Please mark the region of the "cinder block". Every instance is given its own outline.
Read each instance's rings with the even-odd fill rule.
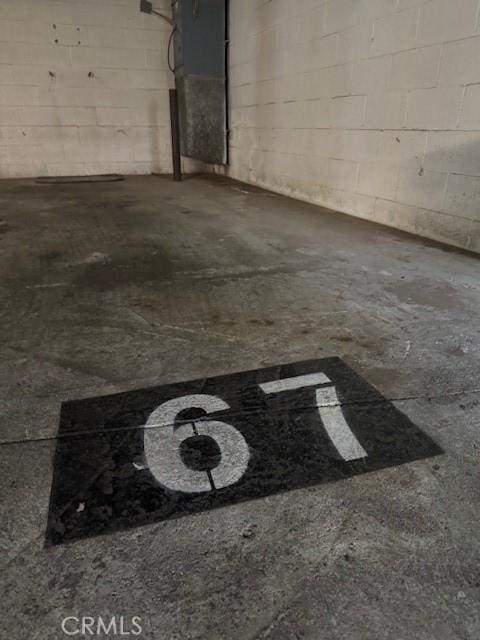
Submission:
[[[377,94],[387,90],[392,62],[392,57],[389,55],[358,61],[353,64],[351,84],[351,92],[354,94]]]
[[[54,65],[55,71],[55,79],[50,75],[48,66],[27,64],[22,65],[18,64],[12,64],[5,68],[11,69],[12,84],[21,85],[44,86],[50,86],[58,79],[59,73],[59,69],[69,68],[71,75],[72,71],[71,67],[61,67],[58,65]],[[3,64],[0,68],[3,68]]]
[[[335,97],[345,96],[348,94],[352,93],[351,89],[352,69],[352,65],[336,65],[338,66],[331,67],[326,70],[328,75],[327,78],[327,82],[329,89],[329,97]]]
[[[307,130],[304,132],[309,146],[306,147],[307,153],[311,150],[312,154],[326,158],[331,157],[335,157],[334,153],[335,143],[334,139],[337,132],[327,129],[319,129],[315,130]],[[294,139],[296,139],[296,134]]]
[[[476,14],[478,6],[477,0],[461,0],[454,2],[450,0],[432,0],[420,6],[420,12],[417,37],[417,45],[448,42],[469,36],[474,34],[475,28]]]
[[[438,71],[441,51],[441,46],[435,44],[435,46],[411,50],[406,52],[401,52],[393,56],[393,60],[390,81],[390,89],[411,89],[429,87],[435,86],[437,82]]]
[[[230,127],[243,128],[247,128],[255,125],[253,118],[249,119],[249,112],[253,113],[257,112],[255,107],[245,107],[243,108],[232,108],[230,112]],[[148,115],[148,109],[142,109],[143,115],[142,119],[144,119],[145,115]],[[138,124],[148,124],[148,122],[138,122]],[[140,110],[135,109],[135,113]],[[259,121],[257,126],[261,126]]]
[[[164,33],[161,31],[156,30],[134,29],[125,30],[124,41],[122,46],[128,48],[133,48],[145,50],[156,50],[162,52],[164,56],[167,56],[167,42]]]
[[[30,125],[51,126],[84,126],[96,124],[96,117],[95,108],[76,108],[64,107],[60,108],[54,107],[23,107],[21,111],[21,117],[22,123]]]
[[[137,68],[141,69],[145,68],[145,51],[139,50],[99,47],[77,47],[71,49],[71,61],[73,66],[87,66],[93,69],[100,68]],[[152,54],[157,52],[148,52]]]
[[[302,40],[309,41],[325,35],[325,17],[327,4],[319,4],[315,3],[312,7],[299,11],[295,21],[284,21],[277,26],[277,31],[279,35],[280,41],[293,43]],[[282,25],[286,25],[289,33],[283,33]],[[284,39],[289,36],[289,40]],[[294,30],[291,28],[294,24]]]
[[[426,169],[456,173],[474,176],[480,176],[480,132],[443,131],[441,132],[429,132],[427,138],[427,144],[424,165]]]
[[[376,198],[371,196],[357,193],[343,192],[341,196],[341,211],[358,217],[370,220],[374,219],[375,204]]]
[[[351,93],[351,65],[340,65],[308,72],[293,77],[299,80],[296,99],[307,99],[328,98],[341,96],[345,96]],[[282,78],[279,82],[287,82],[287,79]]]
[[[443,208],[444,211],[453,215],[469,218],[480,221],[480,176],[468,176],[456,174],[450,174],[448,177],[445,201]]]
[[[102,147],[105,145],[112,144],[120,146],[124,142],[126,146],[134,141],[133,135],[131,130],[127,128],[120,129],[115,126],[97,126],[93,127],[81,127],[79,130],[79,140],[81,145],[88,145]]]
[[[475,252],[480,253],[480,222],[473,221],[470,228],[467,248],[471,251]]]
[[[471,228],[473,224],[471,220],[448,215],[437,211],[433,211],[420,208],[417,211],[414,232],[419,235],[427,237],[463,248],[467,248],[469,241]]]
[[[22,127],[12,126],[0,126],[0,145],[25,144],[26,133]]]
[[[133,29],[127,30],[118,26],[114,27],[110,26],[89,26],[84,28],[86,32],[89,46],[98,48],[105,47],[121,48],[130,46],[129,43]],[[161,40],[160,35],[157,39]]]
[[[100,88],[95,90],[94,94],[96,105],[100,107],[143,107],[148,104],[163,105],[166,111],[168,111],[168,92],[166,89],[154,90],[134,89],[126,87],[113,89],[109,88]]]
[[[13,105],[14,106],[33,105],[38,104],[39,100],[39,91],[38,87],[35,87],[23,85],[18,86],[16,85],[10,84],[2,87],[0,94],[0,105],[5,106]]]
[[[97,124],[101,126],[128,126],[131,122],[131,110],[127,108],[96,107]]]
[[[377,198],[375,203],[374,218],[377,222],[409,232],[415,233],[415,224],[418,212],[418,208],[413,206],[406,205],[398,202]]]
[[[291,50],[287,51],[289,59],[293,61],[292,68],[293,73],[299,68],[303,68],[307,71],[333,66],[337,63],[338,34],[332,34],[303,44],[303,46],[298,48],[298,57],[296,60],[291,58]]]
[[[52,83],[49,87],[40,90],[41,103],[46,106],[50,105],[58,107],[95,107],[96,103],[95,95],[96,91],[94,87],[66,87],[56,83]]]
[[[154,126],[169,125],[169,112],[166,111],[164,103],[158,103],[157,101],[153,101],[145,106],[139,107],[131,108],[130,113],[130,120],[132,125],[141,126]]]
[[[297,74],[293,76],[279,77],[261,82],[255,83],[257,93],[256,98],[258,103],[279,102],[288,102],[302,99],[301,90],[301,79],[304,74]]]
[[[294,59],[299,57],[298,51],[294,48],[291,52],[291,56],[288,60],[289,69],[283,64],[284,54],[280,52],[279,55],[271,56],[263,56],[256,59],[256,81],[264,81],[280,75],[291,75],[293,67],[300,68],[301,62]]]
[[[34,177],[46,174],[47,163],[39,159],[35,161],[23,162],[17,163],[13,162],[6,164],[0,164],[0,178],[17,178]]]
[[[373,129],[399,129],[403,127],[405,122],[407,95],[405,91],[389,91],[384,93],[376,94],[375,93],[368,95],[366,104],[365,127]]]
[[[331,68],[326,68],[298,74],[295,76],[282,77],[280,81],[296,86],[297,96],[293,99],[302,100],[308,100],[324,98],[328,98],[332,96],[331,89]],[[253,87],[259,87],[257,82]]]
[[[422,165],[425,150],[427,134],[425,131],[417,131],[400,130],[396,131],[389,131],[379,132],[378,151],[378,161],[392,163],[404,167],[409,167],[418,171]]]
[[[258,32],[272,27],[280,18],[280,13],[274,5],[273,7],[271,3],[254,3],[254,12],[252,22]]]
[[[168,70],[146,70],[120,70],[125,79],[117,83],[116,87],[132,87],[138,89],[165,89],[174,88],[174,75]],[[110,69],[109,75],[111,75],[111,71]]]
[[[159,156],[163,153],[170,154],[169,149],[165,150],[163,140],[169,140],[168,145],[170,145],[170,128],[163,126],[157,126],[153,127],[130,127],[127,132],[130,138],[134,140],[136,144],[143,145],[149,145],[153,148],[156,144],[160,142],[160,144],[156,152]]]
[[[67,160],[61,163],[47,163],[46,169],[42,174],[46,176],[63,176],[88,175],[86,171],[84,163],[79,163],[74,161],[74,156],[69,156]]]
[[[403,11],[410,8],[417,7],[422,4],[423,4],[429,0],[398,0],[398,5],[397,7],[398,11]]]
[[[21,121],[22,124],[36,126],[34,125],[43,126],[54,126],[60,124],[60,119],[58,114],[58,110],[54,107],[24,107],[18,110],[18,117]]]
[[[309,184],[304,186],[304,188],[297,193],[293,192],[292,195],[315,203],[328,208],[339,211],[342,209],[342,200],[345,192],[342,190],[333,188],[327,185],[320,184],[316,185]]]
[[[57,2],[53,4],[53,13],[52,17],[55,24],[60,25],[93,26],[127,26],[129,16],[126,10],[126,7],[120,6],[113,8],[111,4],[107,4],[84,2],[80,3],[62,2]]]
[[[229,101],[231,108],[250,106],[257,104],[257,85],[253,83],[245,85],[231,87],[230,92]]]
[[[367,195],[389,199],[395,199],[399,170],[398,166],[384,162],[367,162],[360,164],[357,189],[358,192]]]
[[[161,51],[146,50],[143,54],[145,58],[145,65],[140,64],[142,55],[142,51],[138,52],[138,56],[136,66],[139,69],[146,66],[147,69],[158,69],[168,71],[168,63],[165,54]],[[241,74],[237,76],[236,82],[241,83],[249,81],[252,65],[250,62],[246,67],[240,70]]]
[[[396,198],[399,202],[427,209],[438,210],[442,210],[445,194],[445,189],[448,173],[435,172],[423,170],[416,171],[415,169],[401,167],[399,174],[398,189]]]
[[[78,126],[70,126],[52,127],[46,126],[44,127],[34,127],[28,128],[22,127],[22,130],[26,132],[28,136],[45,144],[55,143],[61,143],[62,145],[69,144],[78,144]]]
[[[287,130],[271,129],[249,129],[239,131],[237,128],[237,135],[235,139],[236,145],[247,150],[254,148],[260,150],[281,153],[287,152],[292,149],[291,145],[284,144],[284,138],[290,139],[292,132]]]
[[[480,85],[475,85],[467,86],[463,100],[462,111],[459,124],[459,129],[470,130],[480,130]]]
[[[346,29],[356,24],[358,20],[358,13],[360,6],[358,0],[330,0],[326,4],[325,27],[325,33],[335,33]]]
[[[384,17],[393,13],[397,12],[397,4],[398,0],[359,0],[358,19],[360,21],[368,21],[372,22],[376,19]]]
[[[145,141],[135,142],[131,149],[131,158],[136,162],[150,162],[161,161],[166,164],[170,159],[171,155],[171,141],[169,131],[156,129],[156,134],[150,131],[150,138],[146,143]]]
[[[20,125],[22,122],[22,109],[15,107],[4,106],[0,106],[0,122],[4,125]]]
[[[56,145],[50,144],[46,145],[40,144],[35,144],[31,145],[0,145],[0,164],[28,164],[37,160],[35,159],[40,159],[44,162],[52,161],[53,162],[60,162],[64,160],[63,149],[61,145]]]
[[[332,141],[332,149],[330,155],[334,158],[345,159],[358,162],[375,162],[377,155],[377,151],[380,132],[369,130],[338,130],[331,133],[336,135]]]
[[[20,144],[24,146],[31,146],[41,144],[46,144],[69,143],[78,142],[77,127],[28,126],[4,126],[0,128],[0,145],[9,145]]]
[[[290,117],[294,117],[296,108],[298,103],[289,103],[287,104],[272,104],[258,105],[242,108],[238,110],[241,114],[241,123],[246,127],[274,128],[287,127],[286,123]],[[296,127],[297,123],[292,119],[290,127]]]
[[[343,31],[338,34],[337,56],[336,60],[338,64],[356,61],[360,59],[368,57],[371,44],[372,31],[372,27],[371,23],[364,23]]]
[[[0,20],[6,20],[10,19],[15,20],[24,20],[26,17],[26,6],[24,2],[14,2],[4,1],[0,3]]]
[[[230,86],[238,86],[254,82],[257,80],[256,70],[252,62],[248,62],[230,66]],[[152,68],[157,69],[168,70],[168,66],[165,59],[162,59],[158,53],[152,52],[146,52],[146,62],[148,69]]]
[[[2,20],[0,12],[0,41],[13,43],[40,44],[46,44],[49,40],[48,31],[48,27],[46,23],[32,20]]]
[[[329,99],[321,99],[297,103],[295,105],[295,109],[291,116],[287,113],[282,125],[286,127],[301,128],[325,128],[331,126],[332,118],[333,101]]]
[[[238,35],[238,43],[234,38],[234,33],[230,38],[229,50],[230,68],[231,69],[235,66],[243,64],[251,63],[254,59],[255,43],[256,39],[253,34],[244,32],[244,33]]]
[[[88,162],[96,159],[99,162],[126,162],[131,161],[131,146],[125,144],[125,142],[118,143],[114,140],[106,141],[100,145],[98,143],[79,145],[77,153],[77,158],[79,161]]]
[[[282,154],[284,165],[280,173],[300,181],[325,184],[328,180],[329,161],[325,158],[317,156],[313,156],[290,154]]]
[[[480,82],[480,37],[475,37],[456,42],[452,42],[444,45],[440,67],[439,82],[442,85],[462,85],[470,83]]]
[[[0,85],[11,84],[13,84],[13,75],[12,71],[13,65],[0,65]]]
[[[358,163],[344,160],[328,159],[328,186],[335,189],[354,192],[356,187],[358,167]]]
[[[409,94],[406,121],[406,127],[413,129],[424,129],[428,130],[437,129],[455,129],[458,118],[462,95],[462,89],[459,87],[439,87],[437,88],[421,89],[413,91]]]
[[[0,42],[0,59],[3,64],[13,64],[56,65],[66,65],[70,64],[70,57],[69,48],[59,45],[47,45]]]
[[[345,97],[340,97],[332,99],[331,104],[331,112],[332,124],[336,127],[357,128],[362,126],[364,120],[365,106],[365,96],[349,96]]]
[[[417,7],[409,10],[394,14],[378,20],[374,24],[374,34],[370,54],[374,56],[410,49],[414,46],[417,26],[418,11]]]
[[[71,107],[66,107],[57,110],[61,126],[70,125],[81,127],[95,124],[96,118],[95,109],[90,107],[79,108]]]
[[[76,164],[76,166],[81,167],[81,175],[95,175],[103,173],[128,173],[128,170],[135,166],[135,162],[130,164],[111,161],[87,161],[80,164]]]

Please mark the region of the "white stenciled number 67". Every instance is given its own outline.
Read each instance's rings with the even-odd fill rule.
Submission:
[[[195,408],[202,409],[207,413],[225,410],[229,408],[228,404],[216,396],[203,394],[193,394],[166,401],[151,413],[145,425],[144,436],[144,448],[146,460],[150,471],[163,486],[176,491],[191,493],[205,492],[231,485],[241,479],[248,466],[250,455],[248,446],[243,436],[232,425],[216,420],[209,420],[205,418],[176,426],[174,421],[182,410]],[[209,436],[215,440],[221,452],[221,460],[217,467],[208,472],[189,468],[184,462],[181,455],[181,443],[188,438],[196,436]]]

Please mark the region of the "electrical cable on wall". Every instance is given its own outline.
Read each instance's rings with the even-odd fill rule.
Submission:
[[[169,37],[167,51],[167,62],[169,70],[173,73],[175,73],[176,69],[175,65],[171,63],[171,47],[174,40],[175,33],[179,33],[178,27],[175,25]]]

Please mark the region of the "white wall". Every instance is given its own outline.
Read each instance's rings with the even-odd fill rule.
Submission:
[[[139,14],[139,0],[0,0],[0,177],[23,177],[43,175],[71,175],[114,172],[125,173],[171,172],[168,91],[173,81],[167,67],[166,51],[170,26],[157,17]],[[170,0],[156,0],[155,7],[170,11]]]
[[[231,176],[303,199],[472,250],[480,252],[480,0],[230,0],[230,64]]]

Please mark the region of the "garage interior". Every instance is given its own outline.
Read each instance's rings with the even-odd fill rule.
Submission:
[[[479,383],[480,121],[480,0],[161,0],[0,0],[0,242],[1,340],[0,429],[2,637],[19,639],[130,636],[158,640],[478,639],[480,632],[480,387]],[[59,433],[69,403],[198,380],[206,390],[211,378],[326,359],[339,358],[439,448],[440,453],[345,474],[337,482],[321,481],[260,493],[268,474],[256,480],[260,494],[177,516],[126,521],[114,530],[107,529],[117,486],[148,467],[105,453],[105,466],[85,470],[105,504],[96,503],[96,521],[106,522],[100,535],[75,536],[74,524],[94,509],[80,492],[67,498],[74,513],[58,544],[48,539],[60,449],[73,469],[76,455],[67,448],[84,433]],[[373,418],[371,428],[389,451],[398,446],[394,425],[378,425]],[[88,425],[98,451],[107,449],[100,420]],[[377,405],[367,394],[352,402],[367,418]],[[337,404],[345,416],[351,408],[341,397]],[[274,414],[263,417],[265,424],[276,425]],[[99,485],[107,470],[115,480]],[[121,409],[129,426],[131,406]]]

